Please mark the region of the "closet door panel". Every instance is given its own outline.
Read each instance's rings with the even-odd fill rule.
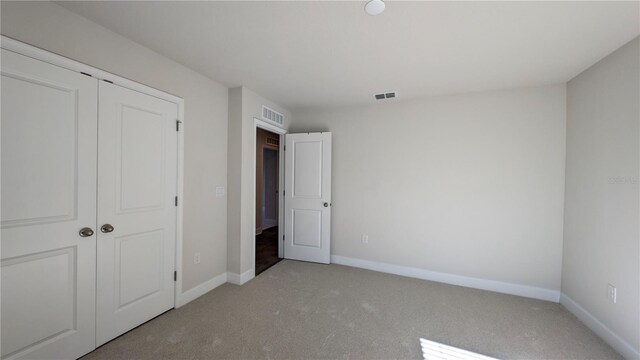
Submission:
[[[176,209],[175,205],[177,165],[177,135],[176,131],[177,105],[157,98],[111,84],[101,82],[99,86],[100,100],[99,127],[98,224],[114,228],[98,232],[98,264],[97,341],[99,345],[174,307],[174,283],[176,227]]]
[[[96,235],[91,233],[96,228],[97,114],[97,80],[75,72],[2,49],[1,150],[2,157],[1,224],[1,345],[2,359],[25,358],[77,358],[95,348],[95,307]],[[81,236],[80,231],[83,227],[92,229]]]

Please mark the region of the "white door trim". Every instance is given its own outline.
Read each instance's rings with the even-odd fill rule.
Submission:
[[[282,196],[284,188],[284,136],[287,132],[285,129],[275,126],[257,118],[254,118],[254,126],[252,138],[253,157],[252,178],[252,200],[253,215],[252,218],[252,231],[255,232],[256,226],[255,213],[256,215],[256,168],[257,164],[256,153],[257,140],[256,131],[259,128],[278,134],[280,138],[280,145],[278,149],[279,155],[279,166],[278,170],[279,174],[278,195],[278,255],[280,258],[284,258],[282,240],[282,232],[284,228],[283,220],[284,206],[283,196]],[[256,250],[255,235],[252,242],[252,256],[254,275],[255,273],[255,258]]]
[[[183,269],[182,265],[183,253],[183,220],[184,198],[184,131],[185,127],[184,112],[184,100],[179,98],[178,107],[178,112],[179,130],[177,133],[177,174],[176,191],[178,198],[178,203],[176,215],[176,252],[175,265],[177,274],[176,278],[175,287],[174,306],[177,308],[188,302],[183,299],[185,295],[182,289],[183,277]]]
[[[176,226],[176,257],[175,262],[178,275],[175,284],[174,306],[178,306],[186,302],[181,301],[182,293],[182,276],[183,218],[183,203],[184,195],[183,191],[184,177],[184,99],[157,89],[139,83],[68,58],[59,55],[43,49],[18,41],[2,35],[0,39],[0,47],[4,49],[73,71],[83,73],[99,80],[105,80],[123,87],[168,101],[178,105],[178,121],[180,121],[180,129],[177,133],[178,138],[177,171],[177,186],[176,193],[178,200]]]

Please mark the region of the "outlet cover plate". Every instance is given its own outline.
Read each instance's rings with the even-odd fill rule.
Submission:
[[[615,304],[617,301],[617,288],[614,286],[610,284],[607,284],[607,297],[609,300]]]

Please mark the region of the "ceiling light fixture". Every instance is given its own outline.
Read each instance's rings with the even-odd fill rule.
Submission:
[[[373,16],[378,15],[383,12],[385,8],[385,5],[384,1],[380,0],[371,0],[365,5],[365,9],[366,13]]]

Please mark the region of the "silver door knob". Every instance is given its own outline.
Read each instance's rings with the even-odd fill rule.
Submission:
[[[114,227],[112,225],[108,224],[104,224],[101,228],[101,232],[106,233],[110,233],[110,232],[114,231]]]
[[[79,232],[79,235],[82,237],[89,237],[93,235],[94,233],[94,232],[91,228],[87,227],[83,227]]]
[[[330,206],[329,205],[329,203],[328,202],[324,202],[323,206],[326,207]]]

